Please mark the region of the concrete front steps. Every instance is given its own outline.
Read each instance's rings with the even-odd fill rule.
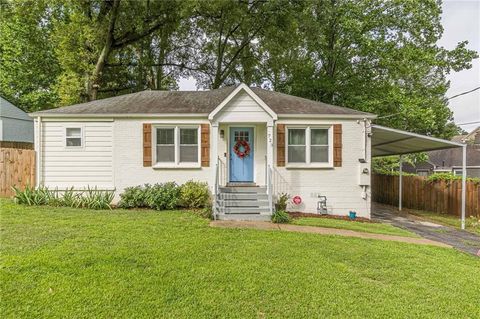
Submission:
[[[248,186],[236,186],[230,187],[219,187],[219,195],[217,201],[217,219],[222,220],[240,220],[263,221],[269,221],[271,217],[266,187]]]

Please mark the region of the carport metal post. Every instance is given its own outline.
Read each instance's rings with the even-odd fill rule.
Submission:
[[[466,154],[467,146],[465,143],[462,147],[462,183],[461,204],[461,229],[463,230],[465,229],[465,225],[466,195],[466,173],[467,175],[466,168]]]
[[[400,155],[399,162],[399,203],[398,208],[399,206],[399,211],[402,211],[402,202],[403,188],[402,190],[403,185],[402,181],[403,169],[403,157],[404,156]]]

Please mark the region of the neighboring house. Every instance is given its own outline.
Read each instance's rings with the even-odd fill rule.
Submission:
[[[0,141],[2,145],[8,142],[12,142],[33,143],[34,132],[33,131],[34,127],[32,118],[26,113],[2,97],[0,97]]]
[[[207,182],[218,196],[217,205],[220,218],[229,218],[238,212],[241,218],[268,219],[271,211],[268,193],[274,196],[284,192],[301,197],[301,204],[289,203],[289,211],[317,212],[318,196],[326,196],[328,212],[339,215],[348,215],[349,211],[356,211],[359,217],[370,217],[370,139],[365,132],[365,124],[375,115],[248,86],[242,84],[209,91],[146,91],[33,113],[35,118],[36,148],[38,154],[38,184],[58,189],[96,187],[100,189],[116,189],[116,200],[126,187],[150,183],[176,182],[180,184],[192,180]]]
[[[437,172],[445,172],[452,173],[456,175],[462,175],[462,150],[459,148],[454,148],[452,149],[437,150],[435,151],[427,152],[429,159],[427,162],[420,163],[414,166],[406,164],[404,168],[405,172],[416,173],[420,175],[427,176]],[[468,177],[475,177],[480,178],[480,127],[465,135],[456,136],[451,140],[455,142],[467,143],[467,166],[466,171]]]

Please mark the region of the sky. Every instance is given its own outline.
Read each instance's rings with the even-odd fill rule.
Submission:
[[[465,40],[469,41],[468,48],[474,50],[480,53],[480,0],[446,0],[443,4],[442,24],[444,29],[443,36],[437,44],[448,49],[454,48],[457,43]],[[449,107],[454,113],[454,121],[458,124],[472,122],[479,122],[471,125],[460,125],[463,129],[469,132],[480,125],[480,89],[475,92],[450,100]],[[449,75],[450,84],[450,88],[447,93],[448,97],[473,89],[480,86],[480,58],[473,61],[471,69],[458,72],[454,72]]]
[[[442,18],[442,25],[444,29],[444,33],[438,44],[448,49],[453,49],[457,43],[465,40],[469,40],[468,48],[476,51],[480,53],[480,0],[444,0],[442,7],[443,11]],[[472,93],[455,98],[449,101],[449,107],[453,111],[455,123],[459,124],[465,130],[469,132],[480,125],[480,89]],[[450,87],[447,93],[448,97],[473,89],[480,86],[480,59],[475,59],[472,64],[472,69],[457,72],[453,72],[447,77],[450,81]],[[196,90],[196,81],[192,78],[188,78],[179,80],[179,86],[180,90]],[[473,124],[465,125],[462,124],[472,122],[478,122]]]

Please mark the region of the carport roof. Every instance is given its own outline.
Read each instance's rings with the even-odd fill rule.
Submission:
[[[393,155],[398,155],[428,151],[443,149],[460,147],[464,145],[464,144],[427,136],[377,125],[372,125],[372,157],[386,156]]]

